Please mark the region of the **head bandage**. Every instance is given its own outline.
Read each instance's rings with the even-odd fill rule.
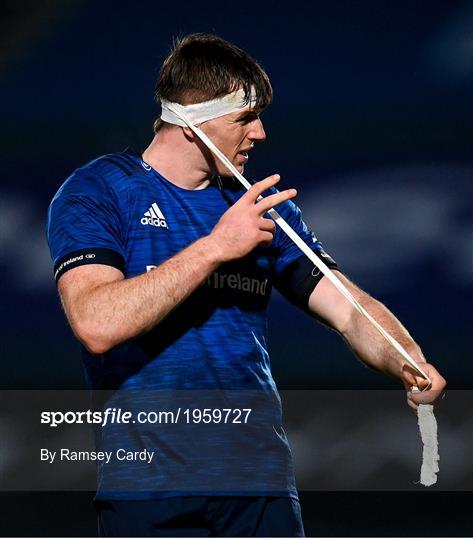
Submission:
[[[252,86],[249,101],[245,103],[245,93],[243,88],[222,97],[200,103],[185,105],[165,100],[161,100],[161,105],[162,109],[161,120],[168,123],[184,127],[188,126],[174,110],[184,114],[194,125],[238,111],[254,107],[256,100],[256,91]]]

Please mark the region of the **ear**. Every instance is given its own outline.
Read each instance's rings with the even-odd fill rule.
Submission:
[[[196,137],[194,133],[189,127],[185,126],[186,127],[182,127],[182,128],[184,135],[188,141],[193,142],[195,141]]]

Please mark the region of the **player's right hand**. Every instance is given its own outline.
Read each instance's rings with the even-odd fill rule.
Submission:
[[[270,244],[273,239],[275,231],[275,224],[273,220],[263,217],[266,212],[277,205],[296,196],[297,192],[294,188],[270,195],[257,202],[258,197],[265,191],[280,182],[280,176],[276,174],[256,183],[231,207],[224,213],[209,236],[213,241],[215,251],[221,262],[237,259],[246,255],[258,246]]]

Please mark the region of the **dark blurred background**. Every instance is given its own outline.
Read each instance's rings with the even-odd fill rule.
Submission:
[[[196,2],[174,3],[115,1],[4,1],[0,8],[1,151],[0,226],[0,280],[2,309],[0,383],[3,389],[81,389],[84,383],[78,347],[60,311],[44,231],[48,203],[62,182],[75,168],[97,156],[131,146],[142,150],[152,138],[152,124],[160,109],[152,100],[156,71],[175,37],[196,31],[216,33],[242,47],[261,62],[271,78],[275,92],[273,105],[262,115],[268,138],[252,155],[245,175],[256,180],[278,171],[285,186],[297,187],[305,218],[347,275],[391,308],[420,343],[426,355],[447,378],[450,390],[470,390],[473,383],[471,318],[472,294],[472,176],[473,2],[426,2],[272,2],[242,3]],[[301,493],[307,534],[327,536],[470,535],[473,531],[466,493]],[[398,384],[361,367],[338,338],[275,295],[269,312],[273,372],[281,389],[367,389],[398,388]],[[0,496],[5,515],[0,524],[0,535],[95,535],[95,522],[89,494],[23,494]]]

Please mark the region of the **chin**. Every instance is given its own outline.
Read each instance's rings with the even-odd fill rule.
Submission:
[[[223,177],[232,177],[234,176],[233,173],[226,168],[222,171],[219,171],[217,174]],[[243,174],[244,170],[244,165],[238,164],[233,164],[236,170],[241,174]]]

